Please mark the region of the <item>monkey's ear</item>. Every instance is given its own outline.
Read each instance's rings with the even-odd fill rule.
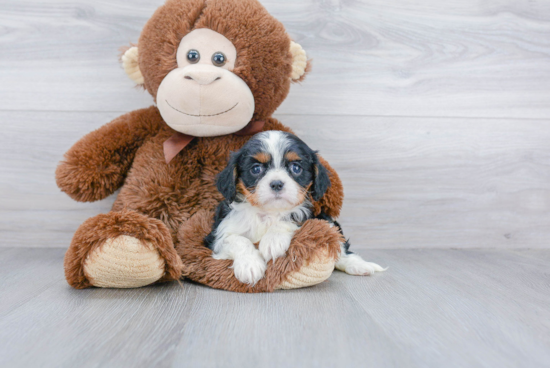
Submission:
[[[125,51],[121,57],[122,64],[124,69],[126,73],[136,84],[140,85],[144,85],[144,79],[139,67],[138,58],[138,47],[132,46]]]
[[[236,190],[237,176],[237,162],[239,157],[239,153],[232,153],[228,164],[226,168],[217,176],[216,185],[218,190],[228,201],[233,202],[235,199],[237,194]]]
[[[307,60],[307,56],[305,50],[297,43],[291,40],[290,47],[290,51],[292,55],[293,59],[292,65],[291,80],[295,82],[300,81],[304,79],[306,74],[311,69],[310,61]]]

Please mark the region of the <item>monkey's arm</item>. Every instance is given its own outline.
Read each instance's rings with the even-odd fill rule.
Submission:
[[[319,201],[314,204],[314,214],[318,215],[322,212],[335,219],[339,217],[340,211],[343,203],[344,193],[342,182],[336,172],[328,163],[328,162],[321,157],[319,157],[320,163],[328,170],[331,184],[324,196]]]
[[[151,107],[146,109],[137,110],[121,116],[109,123],[83,137],[65,153],[64,160],[60,162],[56,170],[56,181],[59,188],[75,200],[83,202],[90,202],[102,199],[110,195],[121,186],[132,164],[136,152],[145,140],[158,132],[162,120],[156,107]]]

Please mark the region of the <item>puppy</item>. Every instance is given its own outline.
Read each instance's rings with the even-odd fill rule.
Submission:
[[[232,259],[235,277],[242,282],[253,285],[264,276],[267,261],[283,256],[289,247],[294,233],[307,219],[313,218],[309,196],[316,201],[320,200],[330,185],[330,179],[327,171],[319,161],[317,154],[298,138],[291,134],[279,131],[267,131],[255,135],[237,152],[232,154],[227,167],[220,174],[217,179],[217,187],[226,199],[217,208],[212,232],[204,238],[206,246],[213,250],[215,259]],[[349,251],[349,242],[342,243],[341,254],[336,266],[339,270],[356,275],[368,275],[384,269],[377,264],[366,262],[359,256]],[[338,223],[322,212],[317,218],[326,220],[341,230]],[[259,250],[253,244],[259,242]]]

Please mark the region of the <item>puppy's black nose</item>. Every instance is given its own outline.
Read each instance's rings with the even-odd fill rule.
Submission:
[[[278,180],[275,181],[272,181],[270,184],[270,186],[272,190],[277,192],[283,189],[284,183],[282,181]]]

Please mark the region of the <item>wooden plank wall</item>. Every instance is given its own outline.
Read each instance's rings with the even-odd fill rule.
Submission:
[[[356,247],[387,248],[546,248],[550,240],[550,2],[542,0],[448,0],[391,1],[381,0],[263,0],[269,11],[284,23],[292,37],[304,47],[314,62],[314,70],[301,85],[294,85],[288,98],[276,115],[325,156],[340,173],[346,187],[346,200],[341,221]],[[81,136],[125,112],[152,104],[151,96],[133,87],[117,61],[119,47],[136,41],[142,26],[162,0],[110,1],[59,0],[0,0],[0,116],[3,130],[0,137],[0,246],[43,247],[66,247],[78,225],[88,217],[108,210],[113,199],[91,204],[75,203],[56,189],[52,172],[65,151]]]

